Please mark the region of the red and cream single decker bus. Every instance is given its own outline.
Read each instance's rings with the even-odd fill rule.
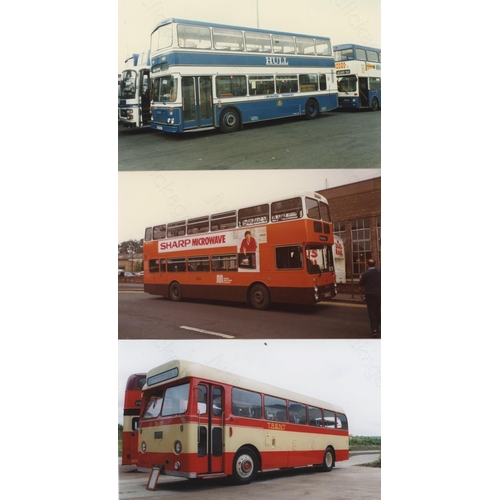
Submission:
[[[158,470],[163,474],[188,478],[203,478],[229,475],[236,483],[250,483],[259,470],[314,466],[330,471],[337,462],[349,459],[349,434],[346,414],[339,406],[223,371],[212,367],[186,361],[174,360],[148,371],[146,384],[143,388],[142,411],[139,422],[139,470]]]
[[[146,373],[133,374],[128,378],[125,390],[124,405],[122,443],[122,465],[133,465],[137,464],[138,448],[138,423],[140,414],[142,389],[146,381]]]
[[[234,210],[177,221],[146,228],[143,248],[144,256],[144,291],[151,294],[162,295],[176,301],[186,298],[222,300],[248,302],[256,309],[265,309],[272,303],[312,304],[335,298],[337,291],[332,248],[333,242],[333,227],[327,200],[320,194],[311,192],[243,207]]]

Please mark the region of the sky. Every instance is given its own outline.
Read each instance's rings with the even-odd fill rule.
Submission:
[[[163,171],[141,172],[118,172],[118,243],[132,239],[137,241],[144,237],[145,227],[238,208],[246,205],[250,206],[261,200],[270,200],[304,191],[315,191],[360,181],[381,176],[381,169],[310,169],[286,171],[286,182],[283,182],[284,170],[245,170],[245,184],[241,187],[241,177],[244,171]],[[265,174],[266,183],[261,181]]]
[[[125,69],[124,60],[132,54],[149,50],[149,37],[156,25],[166,19],[176,18],[247,27],[291,32],[308,35],[328,36],[334,45],[345,43],[355,43],[381,48],[381,39],[380,0],[239,0],[235,9],[233,4],[228,9],[228,2],[220,0],[191,0],[183,2],[168,0],[118,0],[118,71]]]
[[[168,361],[180,359],[202,363],[227,372],[250,378],[338,405],[345,411],[349,421],[349,430],[352,435],[381,436],[381,352],[379,340],[351,339],[347,340],[263,340],[238,341],[232,340],[194,340],[190,341],[172,340],[131,340],[119,341],[118,350],[119,387],[118,392],[118,422],[123,423],[123,395],[128,376],[135,373],[143,373]]]

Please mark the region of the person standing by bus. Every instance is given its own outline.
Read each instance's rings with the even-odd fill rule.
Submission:
[[[375,268],[375,262],[372,258],[367,261],[368,269],[362,273],[359,284],[360,288],[364,288],[364,292],[372,333],[372,337],[376,337],[380,335],[381,315],[381,271]]]

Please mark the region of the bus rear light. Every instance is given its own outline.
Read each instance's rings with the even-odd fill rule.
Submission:
[[[231,426],[229,429],[229,437],[232,437],[233,435],[233,429]]]

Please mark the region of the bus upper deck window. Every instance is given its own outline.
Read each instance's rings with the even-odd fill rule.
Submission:
[[[194,49],[210,49],[212,46],[211,39],[210,28],[201,26],[185,25],[177,25],[178,43],[179,47]]]

